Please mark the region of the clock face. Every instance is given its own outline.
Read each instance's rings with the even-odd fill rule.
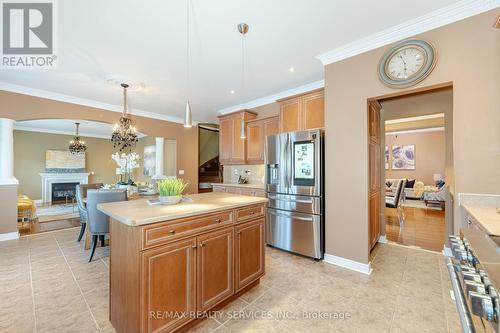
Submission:
[[[421,69],[423,68],[427,61],[427,57],[425,52],[422,48],[415,46],[409,46],[400,49],[395,52],[388,60],[386,64],[386,73],[391,79],[396,80],[406,80],[413,77],[418,74]]]
[[[380,61],[378,71],[381,81],[388,86],[392,88],[402,88],[414,85],[423,80],[432,70],[436,62],[436,58],[433,47],[425,41],[413,39],[404,41],[394,46],[386,52]]]

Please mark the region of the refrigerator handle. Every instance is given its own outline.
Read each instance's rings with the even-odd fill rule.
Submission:
[[[287,175],[288,180],[287,178],[289,193],[292,186],[293,182],[293,161],[292,142],[290,135],[288,138],[288,145],[287,143],[288,149],[287,160],[289,165],[289,169]]]

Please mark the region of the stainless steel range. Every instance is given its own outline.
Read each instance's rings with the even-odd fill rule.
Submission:
[[[500,276],[500,238],[493,236],[489,236],[480,230],[465,229],[461,231],[461,236],[450,236],[450,246],[454,257],[446,260],[454,295],[462,326],[463,332],[471,333],[476,332],[500,332],[499,320],[500,314],[499,298]]]
[[[318,259],[322,259],[324,254],[324,146],[324,132],[319,129],[299,132],[283,133],[267,137],[265,161],[266,167],[266,190],[269,201],[267,211],[266,240],[267,244],[285,250]]]

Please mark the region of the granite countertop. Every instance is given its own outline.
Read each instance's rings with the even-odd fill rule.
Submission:
[[[490,235],[495,235],[500,236],[500,214],[497,213],[497,206],[489,204],[474,204],[463,204],[462,206],[471,216],[475,218],[488,233]]]
[[[247,184],[229,183],[212,183],[212,186],[225,186],[234,187],[247,188],[264,190],[264,185],[262,184]]]
[[[267,202],[266,198],[247,196],[225,193],[203,193],[185,196],[192,199],[192,202],[182,202],[176,205],[156,205],[152,206],[147,203],[147,199],[107,203],[99,204],[97,208],[105,214],[122,223],[131,226],[137,226],[203,214]]]

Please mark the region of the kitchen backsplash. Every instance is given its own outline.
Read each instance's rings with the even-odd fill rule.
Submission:
[[[223,175],[224,179],[224,183],[238,183],[238,179],[240,175],[249,179],[249,184],[263,184],[265,175],[265,165],[239,165],[229,166],[225,165],[224,168]],[[247,175],[245,171],[249,171],[251,173]]]

